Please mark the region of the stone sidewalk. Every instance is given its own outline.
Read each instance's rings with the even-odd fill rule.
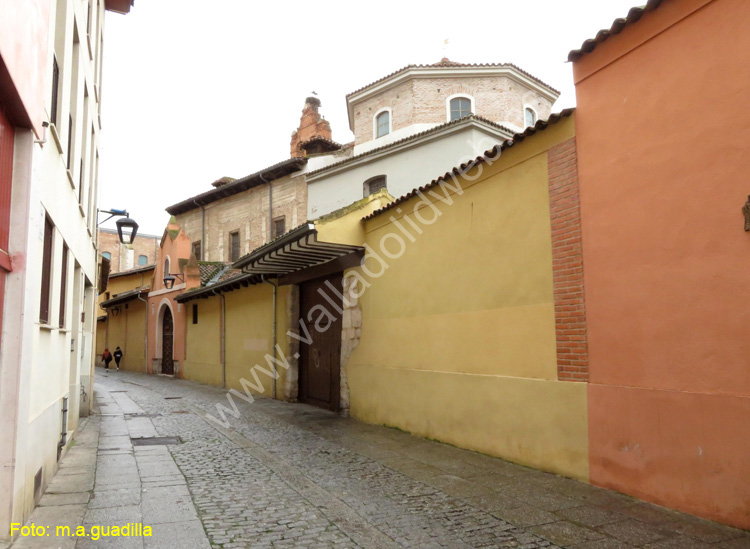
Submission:
[[[45,525],[120,525],[139,522],[153,529],[153,537],[56,539],[24,538],[12,547],[217,547],[498,547],[598,549],[640,547],[653,549],[750,548],[748,533],[654,506],[616,493],[427,440],[392,429],[365,424],[311,407],[259,398],[252,404],[235,399],[241,415],[224,428],[209,420],[218,403],[228,404],[223,390],[169,378],[98,370],[94,401],[99,414],[89,418],[29,522]],[[177,444],[162,446],[139,446],[139,437],[178,437]]]
[[[166,446],[134,446],[132,439],[157,436],[156,430],[144,411],[123,392],[108,391],[97,385],[95,389],[95,414],[85,420],[72,446],[64,457],[56,474],[27,523],[48,527],[48,537],[21,537],[10,546],[16,549],[39,548],[104,548],[113,547],[129,549],[156,548],[162,549],[211,548],[190,496],[184,476],[179,471]],[[128,524],[146,524],[153,530],[150,537],[131,536],[105,537],[101,529],[97,540],[91,538],[91,527],[122,526]],[[56,537],[57,526],[69,526],[72,535],[80,525],[90,534],[86,537]]]

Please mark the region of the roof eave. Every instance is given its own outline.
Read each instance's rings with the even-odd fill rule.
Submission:
[[[308,222],[298,227],[258,248],[249,254],[241,258],[232,265],[232,268],[238,269],[242,269],[252,262],[266,254],[270,250],[278,248],[295,241],[316,231],[314,223]]]
[[[508,64],[501,65],[432,67],[414,66],[407,67],[350,94],[346,98],[350,130],[354,131],[354,105],[373,95],[380,93],[412,78],[429,78],[442,77],[455,78],[471,76],[508,76],[540,93],[545,98],[553,102],[559,97],[560,91],[531,76],[525,74],[515,66]]]
[[[344,171],[366,163],[372,162],[380,158],[422,145],[472,127],[497,136],[502,140],[512,137],[514,133],[511,129],[482,118],[473,115],[463,119],[442,124],[433,128],[357,155],[315,170],[306,174],[306,183],[312,183],[320,178]]]

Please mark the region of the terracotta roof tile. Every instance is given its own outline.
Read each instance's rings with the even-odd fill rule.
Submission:
[[[549,126],[556,123],[563,118],[570,116],[576,109],[565,109],[559,113],[553,114],[546,120],[540,120],[532,127],[527,128],[524,132],[517,133],[511,138],[487,151],[473,160],[456,167],[426,185],[413,190],[381,208],[364,217],[363,220],[368,220],[396,207],[400,204],[416,196],[420,193],[424,193],[446,180],[454,174],[459,175],[469,170],[478,164],[497,157],[502,151],[511,147],[540,131],[544,130]]]
[[[591,52],[600,44],[607,40],[610,36],[618,34],[627,26],[638,21],[646,12],[655,10],[661,5],[663,0],[649,0],[645,6],[635,7],[630,10],[626,18],[619,18],[614,21],[609,29],[604,29],[599,31],[595,38],[586,40],[579,49],[571,51],[568,56],[568,61],[574,62],[580,59],[584,55]]]
[[[451,67],[485,67],[512,68],[530,78],[540,84],[559,94],[561,92],[548,84],[512,63],[465,63],[455,62],[443,57],[443,59],[437,63],[431,64],[411,64],[391,73],[347,94],[347,99],[352,96],[373,86],[379,83],[411,69]]]

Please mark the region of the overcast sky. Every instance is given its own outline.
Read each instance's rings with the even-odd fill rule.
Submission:
[[[305,97],[315,90],[322,103],[321,112],[331,123],[334,140],[343,143],[353,140],[347,121],[345,95],[406,65],[435,63],[445,56],[455,61],[471,63],[513,63],[563,92],[554,110],[576,105],[571,69],[566,54],[619,17],[624,17],[637,0],[582,0],[404,1],[354,2],[350,1],[260,2],[245,0],[137,0],[129,15],[106,13],[105,31],[100,179],[100,209],[126,208],[141,226],[140,232],[161,235],[168,220],[165,207],[210,189],[210,183],[222,176],[241,177],[288,158],[291,132],[297,128]]]

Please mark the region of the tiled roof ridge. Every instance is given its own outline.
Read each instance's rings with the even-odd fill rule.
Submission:
[[[482,155],[478,156],[473,160],[462,164],[456,167],[435,179],[428,184],[413,190],[390,203],[362,218],[364,220],[369,220],[379,215],[416,196],[420,193],[424,193],[450,177],[454,174],[459,175],[490,158],[494,158],[504,150],[513,146],[538,132],[544,130],[551,125],[556,123],[563,118],[570,116],[575,111],[572,107],[551,115],[548,119],[538,121],[534,126],[526,128],[524,131],[516,134],[511,138],[487,151]]]
[[[574,62],[580,59],[584,55],[591,52],[600,44],[607,40],[610,36],[618,34],[627,26],[638,21],[646,12],[655,10],[662,4],[663,0],[648,0],[647,4],[643,6],[631,8],[625,18],[619,18],[615,19],[610,28],[600,30],[593,39],[588,39],[584,41],[580,48],[569,52],[568,61]]]
[[[408,70],[413,69],[423,69],[447,67],[462,67],[466,68],[473,67],[477,68],[484,67],[509,67],[514,69],[560,95],[561,92],[540,79],[516,65],[512,63],[462,63],[450,61],[448,64],[442,61],[434,64],[410,64],[355,90],[346,95],[347,99],[352,96]]]
[[[316,169],[306,173],[306,176],[310,176],[373,154],[419,138],[432,133],[435,133],[452,125],[457,125],[468,120],[476,120],[513,134],[513,130],[481,116],[473,114],[470,114],[462,118],[444,123],[424,131],[416,133],[390,143],[344,159],[340,161]]]

